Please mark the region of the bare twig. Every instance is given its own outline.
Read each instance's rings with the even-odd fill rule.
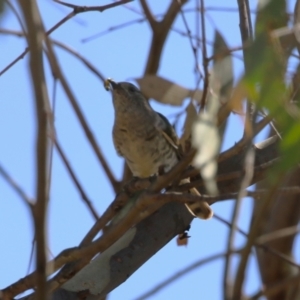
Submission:
[[[92,35],[80,40],[83,43],[90,42],[90,41],[100,37],[109,33],[116,30],[125,28],[134,24],[141,23],[145,22],[147,19],[143,17],[135,20],[133,20],[126,22],[113,26],[110,27],[105,30]]]
[[[290,265],[297,268],[298,270],[300,267],[300,266],[293,261],[289,256],[285,255],[271,247],[267,245],[258,243],[253,244],[258,248],[260,248],[264,250],[265,251],[267,251],[277,257],[284,261]],[[215,214],[214,213],[214,218],[225,224],[230,228],[232,227],[232,224],[221,217]],[[248,234],[242,230],[238,227],[236,227],[236,230],[245,237],[248,238]]]
[[[201,18],[201,22],[202,42],[202,61],[204,72],[204,79],[203,92],[200,105],[200,111],[203,111],[205,106],[209,85],[209,80],[208,61],[206,45],[206,32],[205,25],[204,6],[204,0],[200,0],[201,2],[201,12],[200,10]]]
[[[4,167],[0,165],[0,173],[2,176],[7,182],[16,192],[20,197],[26,205],[26,206],[30,208],[30,210],[32,209],[33,201],[33,200],[29,198],[23,190],[8,173],[4,168]]]
[[[105,77],[88,59],[83,56],[67,45],[59,41],[52,39],[50,39],[53,44],[68,52],[74,56],[78,59],[103,82],[104,82],[106,78]],[[14,35],[20,37],[24,37],[24,33],[20,31],[18,31],[7,29],[0,28],[0,33],[9,34]]]
[[[283,238],[289,236],[294,235],[300,232],[300,228],[297,227],[299,226],[291,226],[289,227],[280,229],[266,234],[262,235],[257,239],[257,243],[263,244],[265,243],[269,243],[269,242],[274,240]],[[280,192],[280,190],[282,189],[278,189],[279,194]],[[299,189],[300,191],[300,187],[296,187]],[[288,187],[287,189],[289,189]]]
[[[248,258],[249,254],[259,231],[260,225],[264,217],[265,212],[272,200],[274,196],[277,191],[278,186],[282,179],[283,175],[278,177],[277,181],[273,185],[268,194],[264,199],[254,220],[248,236],[248,239],[244,248],[241,255],[240,260],[236,274],[234,287],[233,290],[233,300],[239,300],[242,291],[242,287],[244,282],[246,266],[247,266]]]
[[[57,61],[56,56],[52,48],[51,41],[46,37],[46,42],[49,55],[49,59],[52,71],[53,73],[54,71],[58,79],[61,83],[64,90],[67,95],[70,102],[76,114],[87,137],[87,138],[96,154],[107,176],[115,191],[118,192],[120,187],[119,183],[115,178],[110,168],[109,167],[107,162],[103,155],[103,154],[84,116],[75,97],[68,84],[59,66]]]
[[[195,262],[181,270],[176,273],[163,281],[159,284],[151,289],[149,291],[138,297],[134,300],[144,300],[152,296],[164,288],[168,285],[179,279],[183,276],[192,271],[204,265],[205,264],[212,262],[218,259],[226,257],[227,253],[219,253],[221,254],[216,254],[206,258],[200,260]],[[241,251],[237,250],[236,250],[232,253],[237,254]]]
[[[134,1],[132,0],[122,0],[105,5],[101,6],[80,6],[72,4],[57,0],[53,0],[53,1],[65,6],[72,8],[73,8],[74,12],[74,15],[81,13],[92,11],[95,11],[102,12],[107,9],[108,9],[125,4]]]
[[[199,84],[200,84],[202,78],[204,78],[204,75],[203,75],[199,66],[198,55],[197,53],[198,47],[194,47],[192,35],[186,18],[184,12],[182,8],[180,8],[180,14],[182,18],[186,31],[186,36],[188,37],[194,58],[195,62],[195,72],[197,72],[199,76],[197,76],[196,83],[194,90],[192,94],[191,99],[193,99],[193,97],[196,92],[199,88]],[[196,40],[199,41],[199,39]]]
[[[93,206],[91,201],[84,190],[70,164],[66,156],[59,143],[57,139],[55,139],[54,144],[55,142],[55,146],[69,173],[69,174],[78,190],[83,200],[89,209],[95,220],[96,220],[99,218],[98,214]]]
[[[297,275],[289,277],[272,284],[272,285],[264,287],[264,288],[255,295],[249,298],[249,300],[257,300],[264,296],[269,297],[273,295],[275,295],[279,292],[290,287],[294,285],[298,285],[299,283],[300,278],[300,274],[297,274]]]
[[[218,162],[220,162],[229,158],[230,157],[235,155],[240,152],[242,148],[246,147],[248,140],[244,138],[241,139],[241,140],[232,147],[219,155]],[[272,122],[272,118],[269,116],[267,116],[254,125],[253,132],[253,137],[254,137],[266,126],[271,122]]]
[[[26,30],[20,16],[18,12],[11,2],[10,0],[5,0],[6,4],[9,6],[13,13],[16,17],[21,28],[24,34],[26,35]]]
[[[93,73],[103,82],[104,82],[106,78],[105,77],[89,60],[77,52],[73,49],[59,41],[55,40],[51,40],[53,44],[59,47],[68,52],[77,58]]]
[[[246,154],[245,161],[245,174],[243,179],[241,183],[240,191],[238,193],[236,202],[235,202],[231,220],[232,224],[229,234],[227,244],[227,251],[228,255],[225,261],[224,273],[223,280],[224,295],[225,299],[231,299],[231,295],[230,293],[232,284],[230,279],[231,267],[231,252],[234,247],[234,243],[235,233],[237,225],[239,213],[241,206],[242,200],[247,193],[246,189],[250,184],[252,180],[254,172],[254,165],[255,153],[254,149],[250,146]]]
[[[70,13],[61,20],[46,32],[46,35],[49,35],[63,24],[72,18],[79,13],[81,13],[91,11],[96,11],[103,12],[104,10],[112,8],[132,1],[134,0],[123,0],[102,6],[93,6],[89,7],[85,6],[78,6],[55,0],[54,1],[59,3],[73,8],[73,12]],[[28,53],[29,49],[27,47],[20,55],[7,66],[2,70],[0,72],[0,76],[2,75],[9,69],[17,62],[21,59]]]

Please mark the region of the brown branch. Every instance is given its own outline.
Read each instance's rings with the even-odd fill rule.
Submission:
[[[204,79],[203,92],[200,105],[200,111],[203,111],[205,106],[209,85],[209,79],[208,62],[206,44],[206,34],[205,25],[204,6],[204,0],[200,0],[201,4],[201,12],[200,10],[201,18],[201,22],[202,42],[202,61],[204,72]]]
[[[252,247],[256,238],[260,228],[260,224],[264,218],[265,213],[277,191],[278,185],[281,180],[282,180],[282,176],[277,179],[277,180],[270,189],[268,194],[263,201],[256,215],[249,233],[248,239],[243,250],[242,251],[236,274],[234,287],[233,292],[233,300],[239,300],[242,292],[242,287],[244,283],[245,273],[246,267],[248,262],[248,258]]]
[[[258,293],[250,298],[248,299],[251,300],[257,300],[264,296],[269,297],[275,295],[284,290],[286,290],[291,287],[299,284],[300,277],[300,273],[296,275],[292,276],[279,281],[275,283],[269,285],[263,288],[263,290],[258,292]]]
[[[13,13],[16,17],[21,28],[24,34],[26,35],[26,31],[23,23],[19,14],[17,10],[9,0],[5,0],[6,4],[9,6]]]
[[[253,37],[251,17],[250,9],[248,0],[237,0],[238,4],[239,11],[240,29],[242,40],[243,47],[244,65],[246,71],[247,71],[249,66],[248,65],[247,56],[248,48],[245,47],[249,41],[253,42]],[[249,140],[249,136],[248,131],[251,126],[252,122],[256,119],[252,115],[252,104],[247,101],[246,115],[245,122],[245,126],[244,130],[243,139],[248,140]]]
[[[91,201],[84,190],[77,177],[68,160],[57,139],[55,139],[54,143],[57,150],[65,166],[69,173],[69,174],[78,190],[83,200],[89,209],[95,220],[96,220],[99,218],[98,214],[93,206]]]
[[[47,178],[48,174],[48,143],[47,136],[48,118],[47,113],[50,109],[49,101],[46,86],[43,65],[43,48],[42,44],[44,36],[44,30],[43,25],[36,2],[32,1],[21,0],[19,1],[26,24],[28,32],[28,44],[30,52],[30,68],[31,76],[35,97],[37,124],[36,155],[36,202],[33,208],[33,214],[35,231],[36,245],[36,272],[37,276],[35,277],[37,290],[36,293],[38,299],[45,299],[46,295],[46,246],[45,221],[48,198]]]
[[[218,172],[216,178],[217,178],[218,188],[221,193],[228,192],[237,192],[240,186],[241,180],[244,175],[243,159],[246,153],[246,148],[240,150],[240,152],[233,156],[223,161],[218,163]],[[263,179],[266,170],[275,164],[279,157],[277,149],[278,143],[277,145],[278,138],[275,136],[253,146],[256,152],[255,167],[254,173],[254,177],[251,183],[251,185]],[[199,173],[196,169],[190,168],[183,172],[181,178],[194,177],[199,178]],[[201,193],[205,193],[203,185],[203,181],[201,178],[196,181],[192,182],[193,187],[197,187]],[[184,188],[188,187],[188,185],[183,185]]]
[[[141,5],[143,9],[145,15],[153,31],[155,30],[155,25],[156,27],[158,22],[155,19],[146,1],[147,0],[140,0]]]
[[[170,27],[171,27],[180,9],[188,0],[183,0],[178,3],[178,1],[170,1],[170,5],[165,14],[165,16],[162,21],[156,23],[156,25],[152,28],[153,32],[152,40],[147,63],[145,69],[144,74],[154,74],[157,72],[162,51],[164,45],[167,37],[170,31]]]
[[[33,200],[28,197],[25,192],[15,181],[4,168],[4,167],[0,165],[0,173],[2,176],[6,181],[15,191],[20,197],[22,199],[26,206],[30,208],[31,211],[33,204]]]
[[[89,6],[91,7],[83,6],[78,6],[55,0],[52,0],[63,5],[65,5],[73,8],[73,12],[70,13],[61,20],[46,32],[46,35],[49,35],[63,24],[75,16],[76,14],[91,11],[97,11],[102,12],[107,9],[115,7],[132,1],[134,0],[123,0],[109,4],[102,6]],[[20,55],[7,66],[2,70],[0,72],[0,76],[2,75],[21,59],[25,57],[29,50],[27,47]]]
[[[295,225],[288,227],[279,229],[266,234],[262,235],[257,239],[257,243],[262,243],[260,244],[268,243],[277,239],[281,239],[286,237],[289,236],[294,235],[300,232],[300,229]],[[296,187],[292,188],[291,186],[292,189],[296,188],[295,189],[300,191],[300,187]],[[290,194],[289,191],[287,195],[293,195],[292,191]],[[283,189],[279,189],[278,191],[281,195],[281,192],[279,192]],[[288,190],[290,190],[290,188],[285,188]]]
[[[298,266],[293,260],[291,260],[289,256],[285,255],[273,248],[269,246],[264,244],[260,244],[258,241],[255,245],[258,249],[259,248],[263,249],[263,251],[268,252],[276,256],[276,259],[280,258],[280,259],[284,261],[290,265],[294,267],[299,268],[299,264]],[[215,218],[225,224],[230,228],[232,227],[232,224],[221,217],[215,214],[214,213],[214,218]],[[242,230],[238,227],[236,227],[236,230],[245,237],[248,238],[248,234]]]
[[[106,79],[95,66],[84,57],[74,50],[68,46],[58,41],[51,39],[51,42],[55,45],[70,53],[77,58],[91,71],[104,83],[105,79]]]
[[[114,242],[112,239],[120,237],[130,227],[144,218],[152,214],[158,207],[166,203],[173,201],[184,203],[191,201],[205,201],[215,203],[217,199],[228,198],[232,195],[224,195],[217,197],[203,196],[197,196],[189,194],[180,195],[168,194],[153,194],[143,193],[125,217],[116,224],[111,227],[104,235],[86,247],[67,249],[62,252],[55,260],[51,262],[53,265],[55,270],[65,262],[71,261],[77,258],[84,257],[88,260],[99,251],[103,251]],[[74,276],[73,272],[77,272],[79,270],[75,268],[67,271],[71,272],[60,275],[62,276],[57,275],[54,279],[50,281],[50,289],[52,290],[70,278],[70,276]],[[285,189],[282,192],[300,193],[300,188],[296,187],[295,188]],[[255,196],[267,193],[270,191],[260,191],[258,192],[249,192],[249,196]],[[258,244],[261,248],[265,245]],[[77,265],[77,268],[82,267],[81,265]],[[32,274],[27,277],[34,276]],[[6,289],[2,292],[6,293]],[[27,278],[27,280],[31,278]]]
[[[195,72],[198,72],[199,76],[197,80],[196,81],[196,85],[194,89],[191,94],[191,99],[193,99],[196,92],[199,88],[199,84],[200,84],[202,78],[204,78],[204,75],[203,75],[199,66],[198,56],[197,52],[198,48],[194,46],[193,42],[193,38],[186,18],[184,12],[182,8],[180,8],[180,14],[182,18],[186,31],[185,35],[188,37],[192,51],[194,57],[195,63]],[[197,39],[197,42],[201,41],[199,40],[201,39]]]
[[[266,245],[271,247],[286,256],[291,260],[295,260],[292,254],[296,237],[296,233],[291,235],[287,235],[279,239],[267,240],[278,235],[281,232],[285,233],[286,230],[294,226],[296,227],[299,222],[299,212],[300,204],[298,195],[289,194],[285,195],[278,193],[274,198],[268,209],[260,228],[257,240],[259,242],[261,238],[265,239]],[[287,264],[283,261],[278,260],[267,253],[263,251],[257,251],[257,258],[262,280],[264,286],[269,287],[278,282],[294,275],[299,269],[294,266]],[[279,300],[284,299],[292,295],[293,299],[299,299],[299,285],[297,286],[292,286],[286,290],[282,290],[267,297],[270,300]],[[283,182],[282,186],[287,189],[291,186],[297,185],[299,188],[299,178],[300,172],[298,167],[295,170],[291,172]],[[266,182],[261,182],[260,186],[267,189],[270,187]],[[256,211],[259,207],[260,202],[255,202],[255,206],[254,215],[256,215]]]
[[[114,31],[117,30],[125,28],[128,26],[138,23],[142,23],[146,21],[147,19],[145,17],[139,18],[138,19],[126,22],[113,26],[110,27],[105,30],[92,35],[80,40],[83,43],[85,43],[102,36]]]
[[[104,158],[102,153],[91,131],[88,126],[82,113],[78,105],[77,105],[75,97],[72,97],[73,100],[69,100],[74,104],[75,113],[76,112],[80,122],[81,122],[89,141],[90,141],[103,168],[106,174],[113,186],[116,192],[119,190],[119,184],[114,177],[105,159]],[[54,44],[62,48],[72,54],[85,64],[87,68],[91,70],[98,77],[104,82],[105,78],[89,61],[78,53],[73,50],[59,41],[51,40]],[[6,30],[7,33],[13,34],[17,36],[25,36],[22,32]],[[66,92],[68,94],[72,93],[69,87]],[[58,74],[55,76],[60,76],[59,79],[61,78],[62,74]],[[63,86],[67,84],[65,80]],[[54,68],[52,71],[55,72]],[[94,214],[93,212],[94,216],[97,216]]]
[[[177,272],[157,285],[147,292],[136,298],[135,300],[144,300],[152,296],[164,288],[168,285],[179,279],[183,276],[192,271],[206,264],[214,261],[218,259],[223,258],[227,256],[227,253],[222,253],[213,255],[195,262],[181,270]],[[232,252],[236,254],[240,253],[239,249]]]
[[[224,295],[225,299],[231,299],[231,288],[232,284],[230,279],[231,269],[231,262],[232,264],[231,256],[231,252],[234,247],[234,241],[238,219],[239,214],[243,198],[244,198],[247,193],[246,189],[251,183],[253,179],[254,173],[254,167],[255,151],[249,144],[246,155],[244,167],[245,173],[241,182],[240,190],[239,191],[235,202],[231,220],[232,224],[229,232],[227,244],[227,251],[228,255],[226,261],[225,259],[225,264],[223,277],[223,281]]]
[[[50,39],[51,41],[54,45],[59,47],[67,52],[68,52],[74,56],[80,61],[91,71],[103,82],[106,80],[105,76],[101,74],[101,72],[89,61],[83,56],[67,45],[59,41],[52,39]],[[18,31],[7,29],[0,28],[0,33],[9,34],[14,35],[20,37],[24,37],[24,33],[20,31]]]
[[[56,57],[51,45],[51,41],[47,37],[46,41],[47,47],[49,54],[49,60],[51,68],[53,73],[55,73],[58,79],[61,83],[64,90],[70,102],[87,137],[87,138],[91,145],[107,176],[115,191],[118,192],[120,187],[119,182],[115,178],[105,159],[101,150],[81,110],[79,105],[64,76],[61,69],[58,64]]]
[[[193,218],[183,207],[181,204],[172,203],[165,206],[158,212],[146,220],[137,225],[137,235],[133,243],[140,245],[142,239],[142,243],[147,248],[140,253],[140,247],[131,246],[131,242],[126,249],[132,254],[127,254],[121,255],[121,260],[125,263],[131,257],[139,256],[144,258],[138,260],[130,259],[129,267],[116,274],[111,270],[114,280],[110,281],[109,285],[103,290],[103,294],[110,291],[122,282],[148,259],[162,247],[172,238],[181,232],[183,232]],[[134,206],[130,212],[117,224],[113,226],[101,237],[87,246],[79,248],[77,247],[65,250],[53,260],[48,263],[54,271],[60,268],[67,263],[84,257],[90,259],[95,253],[104,251],[116,239],[122,235],[128,225],[126,222],[137,223],[141,217],[145,217],[146,213],[152,213],[148,210],[148,206],[154,203],[153,197],[145,201],[140,197],[138,202],[141,203],[143,215],[141,216],[138,211],[138,206]],[[115,202],[116,206],[111,208],[99,220],[99,224],[94,226],[81,244],[82,245],[89,242],[106,223],[115,213],[119,208],[123,206],[122,201],[126,202],[128,196],[120,194],[119,202]],[[35,273],[33,273],[22,279],[3,290],[4,294],[12,297],[34,286]],[[255,147],[256,155],[255,165],[263,163],[267,164],[268,159],[273,160],[276,155],[273,150],[275,143],[263,143],[260,149]],[[238,162],[243,161],[243,151],[237,155],[221,163],[218,171],[226,173],[234,167],[238,169],[243,167]],[[152,182],[148,179],[133,182],[126,188],[129,192],[133,192],[134,190],[147,188]],[[173,222],[184,216],[184,222],[179,225],[177,221]],[[70,278],[72,273],[65,276],[63,283]],[[157,239],[155,243],[148,237],[157,236]],[[153,185],[152,188],[158,188],[160,191],[162,182],[157,186]],[[162,176],[167,176],[165,183],[169,182],[168,173]],[[226,187],[231,186],[230,182],[226,182]],[[57,281],[51,288],[57,287]],[[178,216],[174,219],[174,213]],[[149,208],[154,210],[158,207]],[[136,212],[138,217],[136,217],[134,211]],[[105,222],[104,218],[107,218]]]
[[[243,137],[241,140],[232,147],[219,155],[218,162],[220,162],[229,158],[230,157],[235,155],[241,151],[241,149],[245,148],[247,144],[249,141]],[[254,125],[253,132],[253,137],[254,137],[266,126],[271,122],[272,122],[272,118],[269,116],[267,116],[261,120]]]
[[[103,12],[104,10],[108,9],[125,4],[134,1],[132,0],[122,0],[109,4],[101,6],[80,6],[72,4],[57,0],[53,0],[53,1],[65,6],[72,8],[73,8],[74,12],[74,15],[81,13],[93,11]]]

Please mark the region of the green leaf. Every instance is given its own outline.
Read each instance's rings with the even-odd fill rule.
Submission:
[[[270,33],[270,31],[286,26],[288,21],[288,16],[286,12],[286,0],[258,0],[258,10],[255,27],[255,35],[257,36],[266,32]]]
[[[259,11],[255,28],[256,30],[256,37],[252,45],[248,48],[246,61],[247,65],[246,72],[243,82],[247,92],[248,97],[260,108],[265,110],[274,118],[283,138],[280,144],[280,149],[282,158],[273,172],[272,176],[276,178],[285,171],[291,168],[300,162],[300,112],[296,105],[291,104],[291,93],[289,85],[286,82],[287,61],[278,39],[273,33],[274,30],[287,25],[287,18],[285,1],[281,0],[273,0],[269,1],[264,1],[266,4]]]

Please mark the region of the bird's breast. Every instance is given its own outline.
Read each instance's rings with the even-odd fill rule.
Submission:
[[[127,126],[129,125],[115,123],[113,131],[114,142],[115,146],[125,159],[134,176],[141,177],[148,177],[157,173],[160,167],[164,167],[165,171],[168,171],[171,167],[175,165],[177,161],[177,157],[174,149],[159,131],[154,126],[146,125],[142,123],[138,126]]]

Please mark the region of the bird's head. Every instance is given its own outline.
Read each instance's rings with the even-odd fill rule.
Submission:
[[[104,87],[105,85],[106,90],[111,90],[112,92],[113,100],[115,108],[127,106],[127,108],[129,108],[128,106],[143,106],[148,107],[149,105],[147,100],[138,88],[134,85],[128,82],[121,82],[117,83],[111,79],[107,79],[105,82]]]

